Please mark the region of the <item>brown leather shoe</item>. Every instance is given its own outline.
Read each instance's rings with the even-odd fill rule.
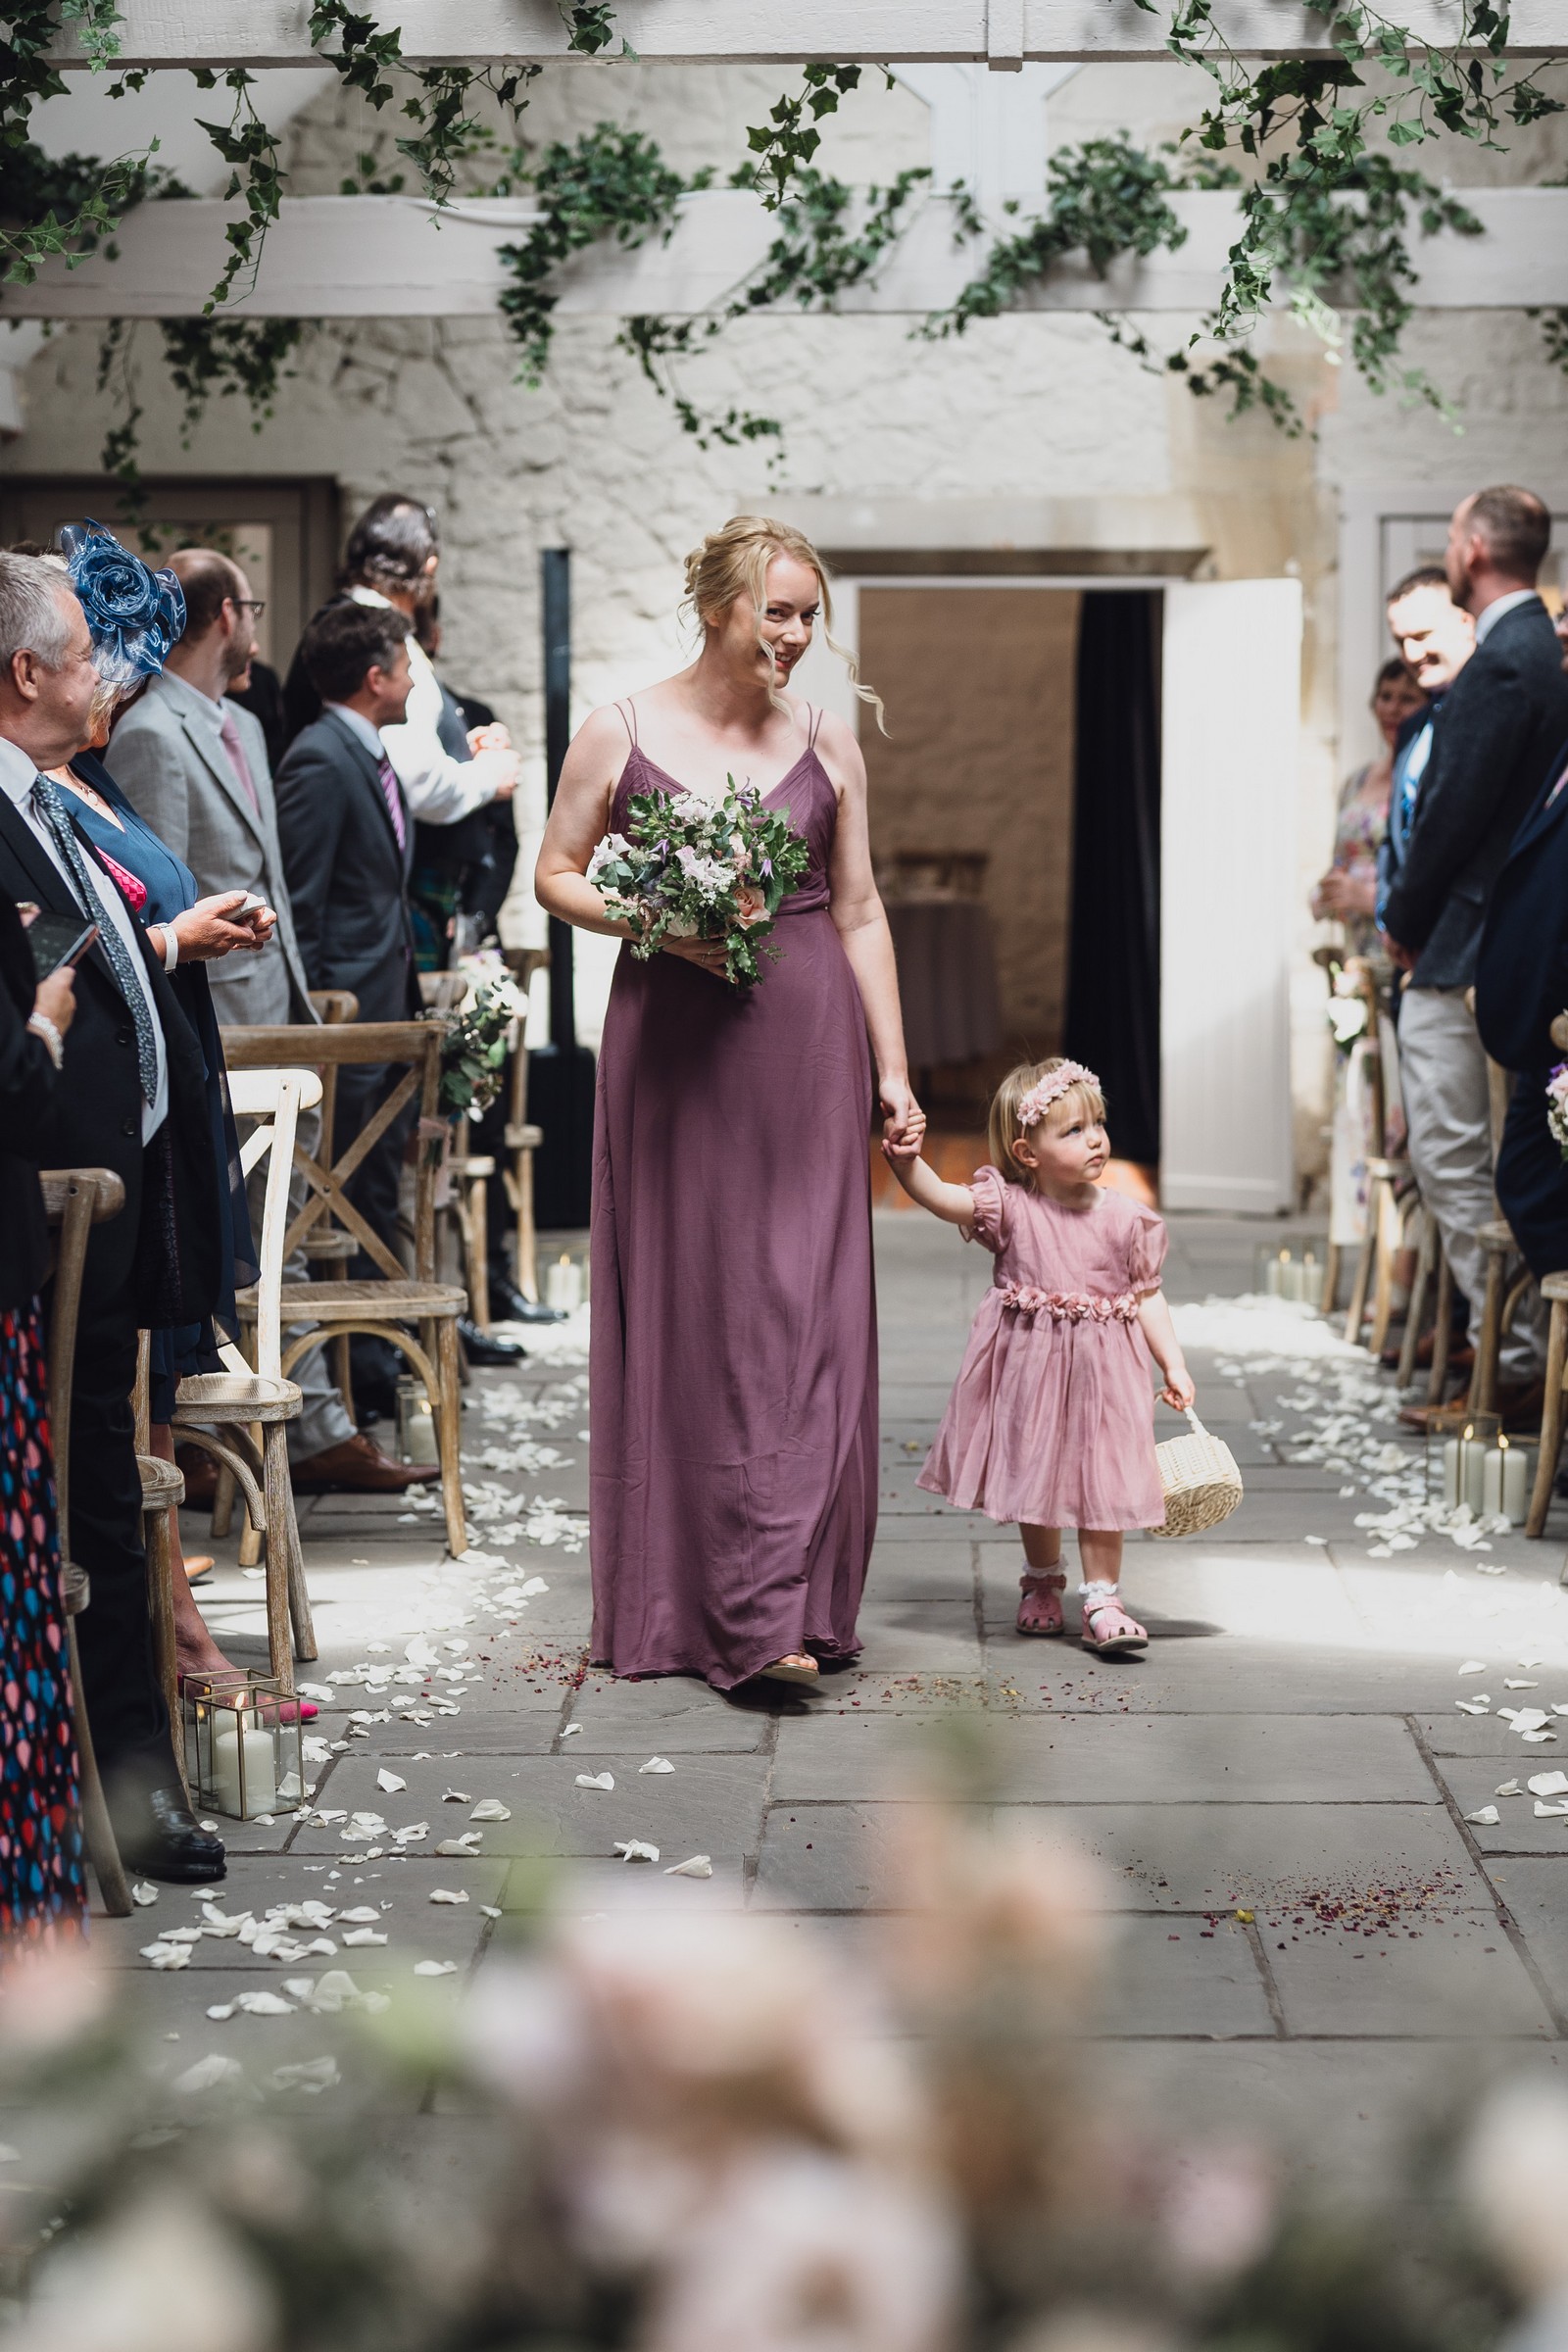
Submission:
[[[187,1444],[176,1446],[175,1461],[185,1480],[185,1507],[192,1509],[210,1508],[217,1496],[218,1467],[213,1457],[199,1446]]]
[[[296,1493],[364,1492],[402,1492],[412,1485],[437,1481],[441,1475],[437,1465],[404,1464],[382,1453],[368,1436],[363,1433],[291,1465],[291,1483]]]

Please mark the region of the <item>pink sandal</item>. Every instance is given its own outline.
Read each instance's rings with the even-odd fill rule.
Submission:
[[[1014,1627],[1020,1635],[1051,1638],[1062,1636],[1065,1631],[1060,1596],[1066,1587],[1066,1574],[1054,1570],[1025,1573],[1019,1580],[1022,1595]]]
[[[1079,1594],[1083,1604],[1081,1640],[1084,1647],[1100,1655],[1130,1654],[1148,1649],[1149,1633],[1123,1608],[1116,1587],[1101,1582],[1079,1585]]]

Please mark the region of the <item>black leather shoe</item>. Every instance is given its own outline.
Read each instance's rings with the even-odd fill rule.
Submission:
[[[133,1799],[122,1801],[113,1821],[123,1865],[129,1872],[170,1884],[199,1884],[220,1881],[226,1875],[225,1850],[220,1838],[200,1829],[178,1789],[153,1788]]]
[[[513,1365],[524,1359],[527,1352],[518,1342],[492,1337],[484,1332],[468,1317],[457,1317],[457,1330],[469,1366],[489,1368]]]
[[[498,1321],[542,1324],[552,1324],[567,1319],[564,1311],[526,1298],[509,1277],[492,1272],[488,1283],[493,1318]]]

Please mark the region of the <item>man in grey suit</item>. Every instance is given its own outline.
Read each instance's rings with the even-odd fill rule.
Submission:
[[[240,566],[214,549],[179,550],[170,561],[185,594],[188,623],[161,674],[116,728],[108,758],[111,771],[143,816],[193,871],[200,891],[246,889],[264,897],[279,917],[268,949],[247,958],[243,975],[214,968],[211,985],[220,1023],[231,1027],[315,1022],[305,970],[297,945],[278,838],[273,788],[260,723],[227,696],[250,666],[260,607]],[[289,1433],[294,1481],[302,1491],[398,1491],[431,1476],[427,1468],[403,1465],[382,1454],[355,1426],[318,1351],[296,1367],[305,1406]],[[309,1280],[309,1264],[301,1250],[285,1269],[289,1280]],[[302,1120],[301,1142],[312,1149],[314,1134]],[[293,1205],[304,1201],[303,1178]]]

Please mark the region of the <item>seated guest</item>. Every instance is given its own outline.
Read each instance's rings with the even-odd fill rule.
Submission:
[[[322,608],[306,630],[300,654],[323,707],[320,716],[293,740],[276,778],[278,824],[299,947],[312,988],[352,990],[365,1022],[396,1022],[414,1018],[420,1008],[408,892],[413,827],[403,790],[382,743],[381,728],[400,719],[408,702],[410,675],[404,624],[389,609],[345,601]],[[415,1114],[412,1107],[379,1137],[349,1182],[348,1195],[374,1233],[395,1252],[402,1151]],[[340,1152],[359,1134],[402,1074],[387,1065],[345,1065],[338,1074],[334,1144]],[[379,1270],[363,1254],[353,1262],[356,1278],[372,1278]],[[386,1382],[389,1367],[366,1373],[377,1388]]]
[[[73,1552],[91,1580],[91,1603],[78,1626],[84,1691],[116,1834],[127,1866],[148,1876],[199,1883],[223,1876],[223,1845],[189,1815],[153,1656],[131,1403],[139,1330],[200,1322],[215,1309],[221,1276],[221,1225],[202,1050],[165,972],[178,953],[157,954],[74,813],[77,805],[48,777],[87,740],[98,683],[91,633],[78,599],[56,564],[0,553],[0,894],[98,927],[77,967],[75,1008],[50,1108],[35,1134],[40,1165],[111,1167],[125,1187],[124,1210],[92,1230],[82,1290],[72,1407],[71,1506]]]
[[[52,1107],[64,1047],[74,1012],[74,972],[68,963],[39,980],[22,919],[12,899],[0,895],[0,1559],[7,1602],[0,1622],[0,1679],[17,1697],[0,1711],[0,1945],[49,1941],[80,1934],[85,1908],[77,1757],[70,1683],[49,1428],[43,1325],[38,1295],[48,1274],[49,1249],[34,1153]]]
[[[189,867],[203,895],[239,887],[263,898],[278,916],[257,956],[234,957],[212,977],[217,1021],[229,1026],[304,1024],[316,1021],[294,930],[279,843],[271,774],[260,727],[229,691],[251,668],[258,606],[242,569],[218,550],[177,550],[170,564],[186,600],[186,623],[143,696],[117,723],[109,759],[118,782],[165,846]],[[294,1367],[303,1408],[288,1430],[291,1472],[297,1491],[401,1492],[435,1475],[429,1468],[394,1462],[356,1429],[320,1350],[312,1350]],[[190,1448],[183,1459],[193,1498],[211,1495],[214,1475],[209,1459]],[[291,1283],[309,1280],[310,1264],[302,1250],[292,1253],[284,1274]],[[312,1152],[319,1132],[318,1112],[302,1114],[299,1141]],[[305,1204],[305,1178],[298,1175],[290,1200],[295,1214]],[[256,1217],[265,1189],[265,1166],[252,1189]]]
[[[100,682],[88,745],[68,765],[50,771],[78,804],[74,819],[96,846],[167,963],[172,933],[175,957],[172,986],[200,1042],[207,1074],[207,1103],[215,1161],[219,1169],[223,1269],[217,1313],[230,1338],[237,1330],[235,1292],[255,1281],[257,1269],[237,1142],[226,1095],[226,1070],[209,985],[207,964],[268,948],[277,918],[269,907],[242,916],[241,889],[202,898],[189,869],[139,816],[98,756],[108,741],[112,714],[159,672],[169,636],[158,626],[131,628],[110,616],[95,590],[109,576],[115,591],[107,608],[120,614],[138,592],[149,611],[168,598],[170,632],[177,637],[184,608],[177,578],[155,573],[101,528],[62,531],[71,578],[88,615]],[[199,1324],[150,1333],[150,1449],[172,1462],[172,1424],[178,1378],[219,1367],[211,1330]],[[220,1671],[229,1664],[213,1641],[189,1589],[176,1513],[171,1514],[174,1619],[179,1672]]]

